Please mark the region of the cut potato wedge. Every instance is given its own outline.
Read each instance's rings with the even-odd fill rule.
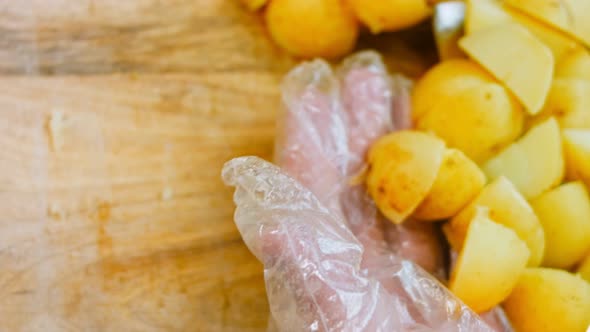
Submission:
[[[505,311],[516,331],[523,332],[571,332],[585,332],[590,322],[590,284],[578,276],[566,271],[546,268],[527,268],[522,274],[512,292],[503,305]]]
[[[577,42],[563,33],[544,24],[533,18],[502,4],[500,0],[469,0],[466,18],[466,33],[469,34],[497,25],[504,24],[519,24],[523,26],[551,50],[556,61],[580,46]]]
[[[590,187],[590,130],[568,129],[563,130],[564,151],[566,162],[566,177],[571,180],[580,180],[584,182],[589,189]]]
[[[506,89],[496,82],[494,78],[474,62],[467,60],[449,60],[439,64],[426,73],[422,79],[418,81],[412,95],[413,112],[412,116],[417,128],[423,130],[433,132],[443,139],[451,147],[459,149],[475,162],[480,163],[486,160],[517,137],[523,128],[524,112],[515,98],[510,95]]]
[[[368,170],[366,179],[367,187],[369,193],[382,213],[390,220],[395,223],[400,223],[414,211],[427,195],[434,183],[442,163],[445,149],[445,145],[442,140],[432,135],[417,131],[407,130],[392,133],[381,138],[371,147],[368,156]]]
[[[561,0],[557,1],[553,0],[503,0],[507,5],[535,18],[546,24],[564,32],[588,46],[590,46],[590,2],[586,0]]]
[[[563,78],[565,79],[554,79],[551,89],[542,112],[532,119],[531,123],[537,123],[546,119],[551,116],[555,117],[562,128],[586,128],[590,129],[590,81],[582,79]]]
[[[446,149],[443,161],[435,181],[429,193],[413,214],[416,219],[433,221],[448,218],[454,215],[474,197],[475,197],[485,184],[485,176],[478,166],[460,151],[456,149]]]
[[[527,245],[530,252],[530,256],[527,265],[533,267],[540,265],[543,258],[545,243],[544,232],[541,224],[536,214],[525,198],[520,194],[516,188],[507,178],[501,176],[484,187],[474,200],[447,223],[443,226],[443,230],[453,249],[458,251],[462,248],[466,233],[470,222],[473,218],[478,208],[482,206],[489,209],[490,217],[493,221],[497,222],[513,230]]]
[[[564,55],[560,61],[556,64],[556,68],[555,77],[560,78],[573,78],[586,80],[590,80],[590,53],[587,49],[579,47]]]
[[[590,249],[590,198],[584,185],[580,182],[570,182],[551,190],[532,200],[531,204],[545,230],[545,253],[543,261],[543,266],[558,268],[570,268],[582,259]]]
[[[456,264],[452,272],[449,287],[452,292],[476,312],[482,312],[490,309],[505,299],[510,293],[525,267],[529,257],[529,251],[525,243],[519,239],[514,231],[489,219],[486,208],[480,208],[470,223],[463,249],[460,253]]]
[[[510,90],[521,102],[530,114],[536,114],[541,110],[550,87],[554,69],[554,60],[551,50],[524,28],[517,24],[503,24],[478,31],[463,37],[459,42],[460,47],[472,58],[490,72]],[[524,54],[526,59],[518,61]]]
[[[494,179],[502,175],[508,178],[526,198],[530,199],[559,184],[564,177],[564,160],[562,150],[561,136],[558,124],[554,118],[550,118],[529,130],[524,136],[484,164],[483,169],[489,179]]]

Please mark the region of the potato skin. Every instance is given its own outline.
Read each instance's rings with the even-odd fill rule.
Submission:
[[[363,23],[367,25],[373,34],[385,31],[395,31],[410,27],[419,23],[427,18],[432,14],[432,10],[428,5],[426,0],[348,0],[355,13]]]
[[[268,28],[272,37],[277,44],[293,55],[305,58],[319,57],[332,58],[343,56],[351,51],[357,40],[359,29],[358,23],[352,11],[344,0],[273,0],[269,3],[266,13],[266,19]]]
[[[459,149],[478,164],[482,163],[519,136],[523,128],[524,116],[523,108],[512,95],[489,74],[478,65],[468,60],[458,59],[443,62],[437,65],[425,74],[416,85],[412,95],[413,119],[418,129],[433,132],[444,140],[451,147]]]
[[[366,179],[367,189],[380,211],[391,221],[395,223],[401,223],[411,214],[427,195],[434,182],[442,163],[445,146],[443,141],[433,135],[413,130],[405,130],[392,133],[381,138],[371,147],[368,156],[368,169]]]

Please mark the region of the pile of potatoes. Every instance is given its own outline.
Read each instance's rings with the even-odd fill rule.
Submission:
[[[246,6],[252,10],[259,10],[266,6],[265,11],[266,24],[273,39],[277,44],[294,56],[306,58],[318,57],[333,58],[349,54],[355,45],[362,25],[366,26],[372,33],[379,33],[385,31],[395,31],[415,25],[431,16],[432,9],[428,4],[426,0],[278,0],[242,0]]]
[[[464,34],[459,38],[445,41],[461,51],[446,57],[426,73],[415,85],[412,98],[415,129],[392,133],[377,141],[368,154],[367,188],[382,213],[393,222],[442,222],[444,234],[458,257],[452,268],[448,287],[476,312],[483,312],[501,304],[516,331],[561,331],[584,332],[590,325],[590,55],[590,0],[467,0]]]

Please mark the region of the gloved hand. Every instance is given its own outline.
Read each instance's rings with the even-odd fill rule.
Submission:
[[[407,221],[399,227],[383,219],[358,179],[364,168],[364,156],[373,141],[389,131],[410,128],[409,81],[401,77],[389,77],[379,55],[373,52],[363,52],[346,59],[336,73],[322,60],[305,63],[291,71],[284,80],[282,94],[286,112],[280,118],[276,151],[276,166],[256,157],[240,157],[226,163],[222,173],[225,183],[236,187],[234,198],[236,204],[235,221],[247,246],[265,266],[266,287],[274,322],[281,331],[482,331],[505,330],[500,316],[495,311],[488,315],[488,324],[454,297],[437,279],[444,280],[445,276],[443,248],[433,224]]]

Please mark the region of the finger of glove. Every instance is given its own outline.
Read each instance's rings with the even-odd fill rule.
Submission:
[[[318,197],[320,201],[333,210],[337,212],[339,208],[338,197],[345,182],[345,171],[347,167],[349,154],[347,133],[344,121],[344,116],[340,102],[339,84],[328,64],[321,59],[301,64],[289,73],[285,78],[282,85],[283,114],[279,116],[279,124],[277,142],[275,148],[275,157],[277,164],[291,176],[300,182]]]
[[[334,216],[305,187],[281,172],[279,168],[256,157],[243,157],[227,162],[223,170],[223,178],[226,184],[237,187],[233,198],[236,204],[235,222],[247,246],[265,265],[265,276],[270,305],[275,319],[281,330],[362,331],[391,331],[415,324],[411,317],[403,314],[406,310],[404,304],[385,290],[379,283],[363,274],[360,268],[362,247],[340,219]]]
[[[365,162],[365,155],[374,141],[393,129],[392,118],[392,102],[393,96],[390,78],[379,54],[373,51],[364,51],[353,55],[344,60],[338,71],[338,75],[341,85],[342,104],[344,109],[345,119],[348,129],[348,143],[350,152],[349,175],[356,174]]]

